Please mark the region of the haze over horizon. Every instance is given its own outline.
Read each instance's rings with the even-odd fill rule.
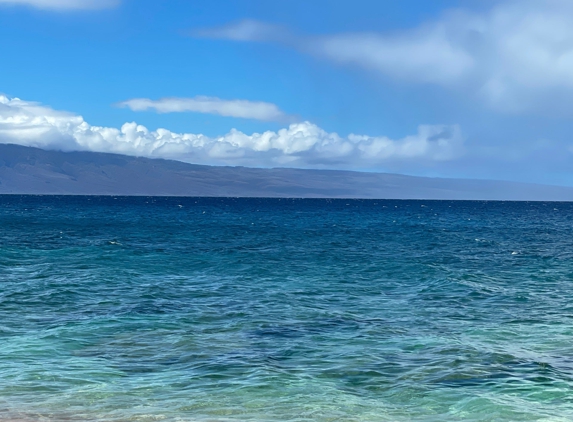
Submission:
[[[0,0],[0,36],[5,39],[0,79],[0,142],[53,150],[107,152],[153,158],[167,158],[194,164],[387,172],[430,177],[491,179],[573,186],[569,162],[573,156],[570,115],[573,94],[573,4],[565,0],[527,1],[478,1],[442,0],[434,2],[354,0],[272,3],[256,0],[225,0],[188,2],[140,0]]]

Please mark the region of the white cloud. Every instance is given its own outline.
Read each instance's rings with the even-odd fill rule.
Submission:
[[[265,102],[256,102],[244,100],[225,100],[215,97],[197,96],[193,98],[165,98],[158,100],[152,100],[143,98],[127,100],[118,104],[121,107],[127,107],[134,111],[143,111],[152,109],[159,113],[190,112],[214,114],[231,117],[261,120],[264,121],[283,121],[288,119],[287,115],[279,109],[277,105]]]
[[[62,11],[67,10],[83,10],[102,9],[116,6],[119,2],[119,0],[0,0],[0,5],[10,5],[17,6],[17,5],[33,7],[41,9]]]
[[[437,20],[426,22],[418,27],[396,32],[361,32],[320,36],[292,37],[278,41],[293,45],[301,51],[339,63],[360,67],[388,77],[408,82],[436,84],[483,100],[495,109],[508,112],[554,109],[569,109],[573,104],[573,0],[509,0],[497,4],[487,11],[482,13],[460,10],[448,10]],[[268,24],[243,23],[212,30],[211,36],[241,41],[277,41],[265,35],[272,32]]]
[[[193,31],[192,35],[199,37],[215,39],[223,39],[237,41],[278,41],[288,36],[286,30],[278,26],[264,23],[254,20],[247,19],[232,24],[214,28],[209,28],[196,31]]]
[[[276,132],[270,131],[248,135],[234,129],[224,136],[210,137],[201,134],[175,133],[163,128],[153,131],[135,123],[126,123],[120,128],[91,126],[80,116],[70,113],[58,111],[36,103],[0,96],[0,142],[68,151],[73,150],[83,150],[172,159],[194,163],[220,165],[241,165],[267,167],[279,166],[315,168],[383,169],[405,163],[413,165],[451,160],[460,155],[463,145],[459,128],[455,126],[420,126],[417,134],[396,140],[390,138],[353,135],[342,137],[334,133],[329,133],[309,122],[296,123]]]
[[[384,73],[396,78],[420,82],[428,82],[448,85],[459,81],[465,77],[475,65],[474,58],[462,49],[450,43],[444,28],[429,28],[414,34],[392,37],[386,37],[375,34],[350,34],[325,37],[314,40],[310,45],[311,51],[339,62],[353,64],[375,71]]]

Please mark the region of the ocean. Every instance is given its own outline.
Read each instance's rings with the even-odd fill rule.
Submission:
[[[0,196],[0,420],[43,421],[573,421],[573,203],[359,200],[125,197]]]

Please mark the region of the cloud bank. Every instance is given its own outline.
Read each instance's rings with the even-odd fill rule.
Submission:
[[[117,6],[120,0],[0,0],[0,5],[25,6],[33,7],[41,9],[61,11],[72,10],[85,10],[102,9]]]
[[[225,100],[215,97],[197,96],[193,98],[165,98],[158,100],[154,100],[142,98],[132,99],[119,103],[118,106],[129,108],[134,111],[154,110],[159,113],[188,112],[205,113],[231,117],[260,120],[265,121],[284,121],[290,118],[274,104],[265,102],[256,102],[244,100]]]
[[[477,13],[461,9],[447,11],[437,20],[426,22],[418,27],[396,32],[358,32],[319,36],[289,35],[278,27],[274,33],[269,24],[245,21],[200,32],[200,36],[237,41],[278,42],[293,46],[303,52],[341,64],[360,68],[404,82],[434,84],[481,99],[498,111],[517,113],[554,107],[565,109],[573,103],[573,2],[569,0],[510,0],[497,4],[485,13]],[[269,36],[278,33],[282,36]]]
[[[235,129],[223,136],[215,137],[189,133],[175,133],[165,129],[150,130],[135,123],[126,123],[120,128],[92,126],[79,115],[60,111],[32,102],[0,96],[0,142],[67,151],[80,150],[117,153],[144,157],[173,159],[193,163],[217,165],[239,165],[263,167],[277,167],[371,169],[383,169],[403,163],[414,166],[422,164],[451,160],[462,154],[463,142],[458,126],[420,126],[417,134],[396,140],[385,137],[376,137],[350,134],[347,138],[328,132],[309,122],[295,123],[276,132],[270,131],[248,135]]]

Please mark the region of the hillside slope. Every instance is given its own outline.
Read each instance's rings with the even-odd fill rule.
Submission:
[[[228,196],[241,197],[331,197],[409,199],[481,199],[522,200],[573,200],[573,188],[495,181],[414,177],[395,174],[342,171],[289,169],[285,168],[261,169],[238,167],[220,167],[196,165],[176,161],[143,158],[103,153],[46,151],[41,149],[8,144],[0,144],[0,194],[61,194],[106,195]]]

